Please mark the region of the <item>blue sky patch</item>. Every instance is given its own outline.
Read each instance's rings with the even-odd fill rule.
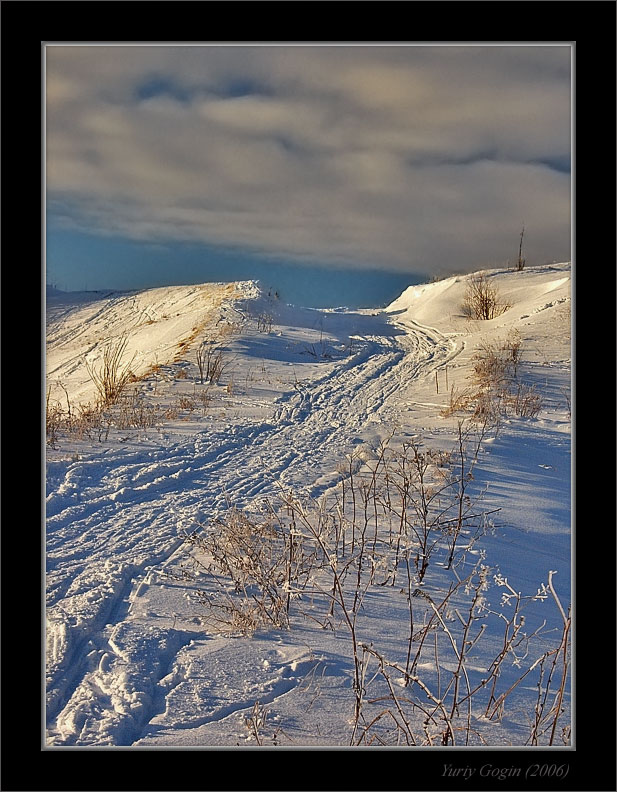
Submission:
[[[143,101],[161,96],[170,97],[181,102],[189,102],[191,98],[191,91],[175,82],[169,78],[164,76],[153,76],[140,83],[137,87],[135,93],[138,100]]]

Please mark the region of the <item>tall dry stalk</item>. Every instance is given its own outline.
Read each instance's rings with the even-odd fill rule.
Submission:
[[[115,341],[110,342],[104,349],[102,365],[98,369],[86,361],[86,366],[89,374],[98,391],[100,405],[104,408],[114,405],[118,400],[128,384],[133,378],[131,367],[135,354],[128,363],[123,364],[122,362],[128,343],[128,337],[124,336]]]
[[[522,255],[523,238],[525,229],[523,225],[520,235],[520,239],[518,256],[516,268],[516,271],[521,271],[525,268],[526,260]]]
[[[196,351],[196,359],[200,376],[200,383],[216,384],[220,381],[225,367],[222,350],[215,344],[209,341],[205,341],[200,344]]]

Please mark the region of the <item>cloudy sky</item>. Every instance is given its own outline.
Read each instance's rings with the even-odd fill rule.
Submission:
[[[570,259],[571,48],[566,45],[510,46],[269,46],[91,46],[46,46],[46,185],[48,278],[68,288],[125,288],[263,275],[264,267],[276,272],[352,272],[366,279],[369,273],[410,280],[499,265],[516,258],[522,224],[528,264]]]

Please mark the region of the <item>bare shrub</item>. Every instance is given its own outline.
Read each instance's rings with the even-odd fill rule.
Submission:
[[[480,342],[472,358],[472,370],[470,377],[474,387],[456,390],[452,386],[448,405],[440,412],[444,418],[460,412],[465,412],[478,422],[491,421],[498,423],[501,415],[510,413],[520,417],[536,417],[542,407],[542,400],[534,386],[528,386],[517,382],[522,352],[522,340],[519,331],[513,328],[504,339],[492,341],[484,340]]]
[[[483,387],[494,388],[502,384],[508,375],[509,371],[509,366],[508,362],[500,353],[499,346],[488,341],[482,341],[473,356],[472,377],[473,381],[478,385]]]
[[[96,438],[100,441],[108,436],[111,423],[111,419],[108,412],[100,402],[75,405],[71,403],[68,393],[62,383],[58,383],[65,393],[66,401],[66,408],[58,401],[51,401],[51,386],[48,390],[46,402],[46,433],[47,441],[51,447],[55,447],[61,434],[80,440]]]
[[[511,329],[505,338],[491,342],[487,340],[482,340],[473,356],[473,371],[472,378],[476,384],[486,387],[495,388],[500,386],[507,380],[516,379],[522,353],[522,340],[517,329]]]
[[[560,717],[564,714],[563,701],[568,678],[570,663],[571,635],[572,620],[570,607],[565,611],[555,591],[552,581],[555,571],[550,571],[548,578],[548,589],[559,609],[563,621],[563,625],[560,644],[556,649],[548,653],[542,658],[540,667],[541,671],[538,686],[538,696],[534,712],[534,719],[528,742],[532,745],[538,745],[542,736],[548,732],[550,735],[548,744],[553,745],[557,738],[557,728]],[[563,744],[569,744],[570,726],[562,727],[561,737]],[[557,687],[554,686],[554,677],[557,677]]]
[[[286,523],[272,512],[259,519],[232,508],[225,517],[215,522],[213,528],[202,533],[195,532],[186,536],[187,543],[192,548],[191,563],[193,573],[206,574],[212,588],[199,588],[197,596],[204,608],[205,622],[218,631],[251,635],[265,625],[280,627],[289,627],[289,610],[295,587],[303,588],[314,563],[314,551],[307,555],[292,529],[293,522]]]
[[[178,407],[180,410],[184,410],[192,412],[195,408],[195,402],[189,397],[185,395],[179,395],[177,401]]]
[[[273,316],[269,314],[264,313],[257,316],[257,326],[258,332],[263,333],[267,333],[271,332],[273,326],[274,320]]]
[[[564,610],[552,586],[550,571],[548,585],[543,583],[535,594],[522,596],[501,574],[491,574],[491,569],[479,561],[465,578],[459,578],[446,593],[436,596],[417,588],[413,595],[426,614],[421,628],[414,637],[416,652],[412,663],[406,665],[389,659],[372,644],[361,643],[366,677],[381,695],[372,694],[367,684],[352,744],[447,746],[487,745],[483,732],[484,724],[501,722],[513,693],[525,682],[528,687],[534,674],[537,678],[537,701],[526,744],[552,746],[557,741],[559,720],[565,711],[563,704],[569,672],[571,617]],[[528,630],[524,611],[534,602],[547,598],[551,594],[564,621],[560,637],[547,647],[546,620]],[[502,625],[502,642],[483,669],[478,669],[473,649],[484,640],[490,622]],[[491,586],[507,588],[499,607],[492,607],[486,599]],[[455,598],[459,603],[453,619],[450,615]],[[370,674],[369,659],[377,663],[377,669]],[[561,732],[567,745],[567,725]]]
[[[78,439],[92,439],[96,432],[97,440],[107,439],[112,422],[109,413],[99,404],[85,403],[87,404],[79,404],[77,409],[73,414],[70,423],[67,427],[68,432]]]
[[[252,708],[249,716],[245,718],[245,725],[251,737],[255,739],[256,743],[260,746],[263,745],[263,736],[262,732],[265,727],[269,712],[269,709],[265,706],[260,705],[260,702],[257,700]]]
[[[173,420],[177,419],[180,413],[180,409],[177,403],[168,406],[163,410],[163,415],[166,420]]]
[[[522,351],[522,339],[518,330],[514,328],[508,332],[506,337],[501,343],[501,351],[506,353],[506,359],[511,370],[512,376],[516,377],[518,373],[518,367],[521,359]]]
[[[55,447],[58,439],[58,435],[63,422],[63,410],[61,406],[58,402],[51,402],[51,386],[48,390],[46,398],[46,434],[47,442],[53,447]]]
[[[462,309],[464,314],[474,319],[489,320],[501,315],[512,306],[500,301],[497,288],[491,282],[485,273],[477,273],[470,276],[468,280]]]
[[[196,569],[229,581],[236,595],[241,595],[242,608],[225,593],[224,601],[208,599],[209,606],[219,614],[218,621],[230,623],[230,615],[247,614],[252,624],[261,613],[262,621],[280,622],[282,604],[287,622],[291,599],[303,592],[313,571],[327,566],[333,573],[332,586],[320,592],[329,604],[329,615],[333,614],[336,601],[340,604],[341,588],[348,577],[355,580],[352,612],[356,612],[366,587],[379,579],[382,584],[394,585],[402,562],[407,579],[422,584],[434,553],[446,550],[447,568],[453,564],[460,536],[465,531],[468,549],[476,541],[466,529],[483,515],[466,492],[486,429],[459,422],[459,445],[452,453],[421,448],[416,442],[405,443],[398,453],[389,452],[387,443],[383,443],[375,460],[358,469],[356,456],[350,455],[347,466],[341,468],[342,478],[334,507],[329,511],[324,504],[313,508],[289,493],[281,493],[282,513],[269,504],[266,515],[254,515],[233,508],[210,528],[187,536]],[[387,524],[387,535],[383,536],[384,519]]]
[[[203,415],[209,407],[211,403],[212,399],[212,395],[207,387],[206,389],[201,389],[195,396],[196,399],[201,405]]]
[[[488,422],[497,426],[500,420],[501,412],[502,396],[501,392],[485,385],[478,384],[475,388],[455,389],[453,385],[449,395],[448,405],[439,413],[443,417],[449,417],[456,414],[465,413],[471,421],[481,425]]]

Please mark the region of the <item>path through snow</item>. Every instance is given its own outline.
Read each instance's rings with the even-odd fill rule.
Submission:
[[[183,439],[156,447],[103,449],[103,453],[73,461],[50,461],[48,469],[47,520],[47,586],[49,661],[47,725],[54,744],[133,744],[158,711],[156,687],[168,673],[175,656],[201,634],[197,624],[183,629],[147,628],[132,619],[132,603],[182,547],[182,529],[214,517],[230,503],[244,507],[260,497],[276,497],[279,487],[318,497],[337,481],[337,467],[360,442],[376,445],[399,419],[401,389],[453,358],[458,348],[453,341],[416,323],[402,328],[381,316],[335,315],[339,332],[349,322],[347,336],[357,330],[358,320],[374,334],[355,337],[356,352],[336,363],[323,363],[324,373],[279,396],[272,406],[272,420],[258,423],[248,420],[198,431]]]

